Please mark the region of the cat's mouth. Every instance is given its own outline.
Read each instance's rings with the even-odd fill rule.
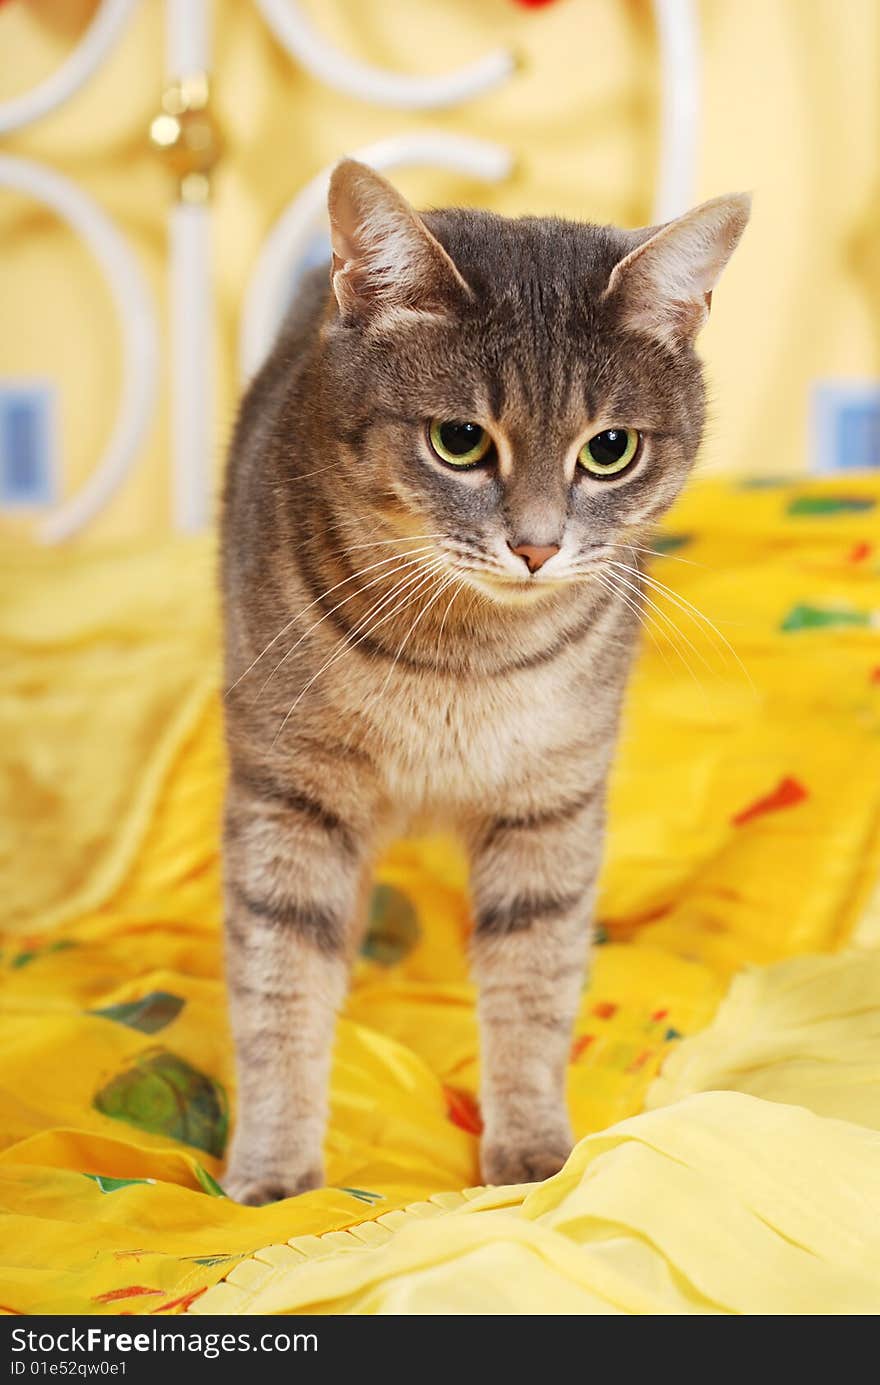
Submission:
[[[502,604],[533,605],[577,584],[585,584],[600,581],[607,567],[606,555],[597,553],[551,572],[537,572],[529,574],[519,574],[500,567],[496,569],[468,568],[458,571],[472,586]]]
[[[547,575],[543,576],[533,575],[522,577],[502,571],[471,570],[466,573],[468,581],[483,593],[504,604],[530,605],[546,599],[576,581],[583,580],[580,574],[561,573],[553,576]]]

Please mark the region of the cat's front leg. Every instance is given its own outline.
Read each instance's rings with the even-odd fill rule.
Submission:
[[[573,1024],[583,986],[600,852],[602,796],[599,790],[536,810],[484,822],[472,841],[472,883],[475,917],[472,957],[478,985],[484,1131],[481,1150],[482,1177],[489,1183],[500,1184],[543,1180],[559,1170],[572,1148],[572,1135],[565,1099],[565,1081]]]
[[[226,965],[237,1072],[237,1118],[224,1184],[232,1199],[256,1206],[321,1186],[324,1181],[322,1150],[327,1116],[329,1072],[336,1014],[345,996],[354,926],[362,905],[364,856],[358,831],[310,790],[278,782],[270,774],[238,773],[233,768],[227,797],[225,830],[226,900]]]

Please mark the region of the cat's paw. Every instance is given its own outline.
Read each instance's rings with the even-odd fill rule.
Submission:
[[[297,1176],[285,1177],[274,1175],[259,1177],[246,1173],[238,1174],[231,1170],[223,1179],[222,1185],[229,1198],[243,1205],[260,1206],[286,1199],[324,1186],[324,1173],[321,1167],[312,1168]]]
[[[572,1140],[567,1135],[524,1142],[500,1139],[484,1142],[481,1151],[481,1168],[483,1181],[488,1184],[501,1185],[540,1182],[557,1173],[565,1163],[571,1150]]]

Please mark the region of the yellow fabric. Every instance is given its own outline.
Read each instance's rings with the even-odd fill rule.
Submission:
[[[418,1203],[345,1234],[264,1247],[192,1304],[193,1313],[597,1313],[736,1313],[787,1314],[880,1313],[880,955],[853,953],[829,957],[801,957],[739,975],[709,1029],[676,1047],[647,1094],[648,1113],[582,1140],[560,1175],[537,1190],[521,1187]]]
[[[802,956],[764,969],[751,968],[736,978],[711,1027],[672,1052],[648,1093],[646,1104],[649,1108],[668,1104],[693,1092],[733,1090],[772,1101],[794,1103],[833,1120],[847,1120],[880,1131],[880,954],[853,952],[830,957]]]
[[[0,550],[0,695],[4,728],[3,773],[0,783],[0,861],[7,884],[3,924],[8,931],[63,922],[101,904],[120,882],[144,833],[156,797],[185,736],[193,729],[217,683],[217,639],[210,612],[211,554],[207,545],[179,542],[158,547],[112,548],[79,562],[63,551],[42,552],[24,546]]]
[[[313,1244],[265,1247],[192,1305],[195,1313],[588,1314],[875,1314],[880,1312],[880,1134],[849,1123],[817,1118],[806,1110],[731,1093],[709,1093],[628,1120],[580,1142],[560,1175],[534,1190],[527,1185],[479,1194],[443,1216],[436,1204],[420,1204],[387,1221],[387,1241],[355,1232]]]
[[[653,572],[716,620],[752,677],[672,602],[663,607],[697,648],[686,648],[658,616],[634,679],[615,776],[594,975],[582,1001],[568,1090],[579,1137],[637,1114],[664,1058],[673,1053],[652,1099],[670,1103],[583,1145],[550,1190],[493,1192],[487,1214],[434,1218],[423,1249],[418,1228],[388,1251],[396,1268],[324,1269],[313,1287],[273,1280],[280,1307],[295,1308],[301,1292],[363,1311],[461,1311],[468,1282],[498,1311],[521,1291],[533,1310],[750,1311],[866,1307],[875,1209],[858,1219],[846,1197],[872,1207],[877,1123],[876,982],[880,849],[880,579],[876,519],[880,481],[847,479],[846,484],[697,487],[670,518]],[[126,551],[12,556],[0,567],[1,781],[7,798],[0,829],[4,911],[0,1053],[0,1204],[5,1214],[0,1261],[0,1305],[14,1312],[172,1312],[213,1301],[205,1291],[239,1267],[246,1280],[259,1247],[365,1226],[361,1239],[385,1235],[374,1219],[443,1192],[454,1202],[477,1177],[476,1037],[465,956],[468,915],[463,868],[448,842],[403,843],[380,867],[368,942],[337,1039],[327,1151],[330,1188],[268,1209],[243,1209],[216,1195],[232,1074],[220,969],[217,820],[222,779],[210,545],[180,542]],[[740,976],[715,1030],[682,1047],[709,1024],[732,976],[748,962],[780,965]],[[698,1239],[714,1216],[729,1255]],[[848,943],[854,956],[782,963],[799,954],[832,954]],[[478,1280],[441,1271],[462,1255]],[[690,1097],[709,1085],[749,1094]],[[812,1249],[793,1261],[778,1239]],[[306,1241],[322,1257],[342,1242]],[[810,1105],[814,1116],[773,1103]]]
[[[448,72],[501,46],[515,54],[516,72],[499,88],[450,109],[410,113],[346,97],[313,78],[283,52],[254,4],[217,0],[213,5],[213,102],[224,146],[213,192],[211,252],[216,290],[216,470],[237,393],[236,349],[243,299],[260,247],[285,206],[321,168],[367,143],[399,134],[434,132],[496,140],[514,156],[512,176],[489,186],[445,170],[403,169],[394,176],[419,206],[472,202],[506,214],[558,214],[631,225],[650,223],[659,166],[659,57],[653,6],[608,0],[555,0],[539,8],[499,0],[299,0],[316,27],[348,55],[405,74]],[[873,0],[740,0],[697,6],[701,102],[694,200],[746,188],[756,193],[752,226],[717,292],[715,317],[702,338],[717,403],[705,460],[708,467],[799,473],[811,455],[809,394],[816,379],[872,379],[878,368],[877,312],[880,283],[876,149],[880,115],[880,9]],[[62,488],[67,495],[87,478],[110,432],[121,385],[119,334],[107,288],[87,251],[64,226],[29,199],[0,190],[0,376],[49,378],[58,383]],[[167,351],[167,223],[174,187],[146,137],[164,82],[164,0],[143,0],[105,62],[71,101],[26,129],[3,138],[4,152],[37,158],[75,180],[118,224],[139,261],[158,306]],[[84,30],[95,1],[0,4],[1,101],[23,92],[60,65]],[[102,538],[167,532],[171,517],[168,384],[163,380],[156,416],[135,470],[94,527]]]

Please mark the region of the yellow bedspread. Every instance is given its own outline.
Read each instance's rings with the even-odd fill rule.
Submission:
[[[17,549],[0,558],[0,851],[3,921],[0,1057],[0,1304],[8,1312],[880,1312],[880,658],[880,481],[848,478],[832,483],[697,486],[669,520],[652,573],[674,590],[653,622],[632,688],[615,780],[595,965],[572,1047],[569,1093],[579,1144],[563,1173],[542,1187],[462,1193],[477,1181],[476,1033],[464,952],[469,923],[464,870],[450,842],[403,843],[379,869],[368,938],[337,1039],[327,1153],[330,1188],[266,1209],[237,1208],[221,1195],[222,1155],[234,1097],[220,968],[217,824],[222,778],[211,545],[201,542],[47,555]],[[735,656],[677,602],[693,602],[717,623]]]

